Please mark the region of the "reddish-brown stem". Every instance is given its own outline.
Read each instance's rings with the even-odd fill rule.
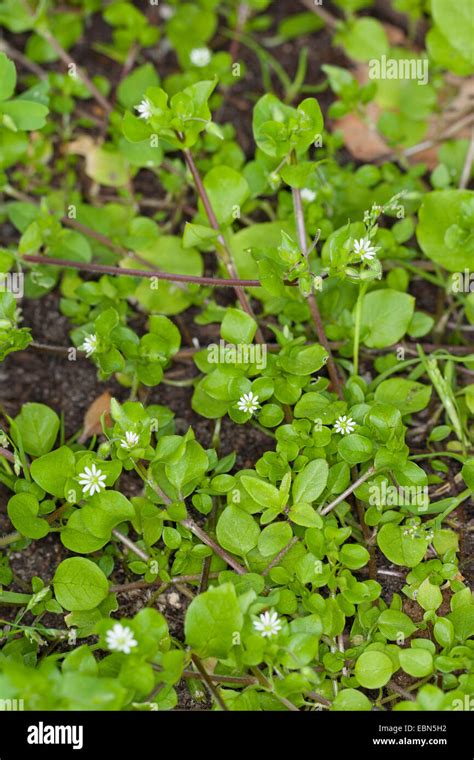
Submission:
[[[197,655],[193,654],[191,658],[195,666],[199,672],[209,692],[219,706],[223,711],[228,711],[229,709],[222,698],[217,687],[210,678],[203,664],[200,659]]]
[[[3,447],[0,447],[0,455],[12,463],[16,462],[15,461],[15,458],[13,454],[7,449]]]
[[[262,572],[262,576],[266,576],[275,566],[279,564],[280,561],[288,552],[299,540],[297,536],[294,536],[287,545],[283,547],[277,555]]]
[[[51,33],[47,30],[38,28],[37,32],[54,50],[58,56],[68,67],[72,66],[75,73],[106,113],[109,113],[112,109],[111,105],[98,89],[88,76],[76,63],[72,57],[68,54]]]
[[[247,571],[234,557],[221,547],[203,530],[190,518],[186,518],[180,521],[181,525],[190,531],[206,545],[210,548],[228,564],[236,572],[241,575],[246,574]],[[162,500],[166,506],[170,505],[172,501],[163,490],[156,482],[149,480],[146,473],[141,465],[136,469],[142,478],[155,492]]]
[[[228,247],[224,237],[220,231],[219,224],[213,208],[199,172],[192,155],[189,149],[184,148],[183,153],[187,166],[193,178],[197,191],[202,202],[211,227],[219,233],[218,241],[225,255],[225,265],[230,276],[234,281],[238,279],[238,275],[233,262],[231,253]],[[247,313],[258,323],[250,303],[241,285],[235,285],[235,291],[237,296],[243,310]],[[256,336],[257,343],[264,343],[263,335],[259,327],[257,327]]]
[[[261,287],[260,281],[255,280],[228,279],[212,277],[203,277],[162,272],[155,270],[143,270],[106,265],[73,261],[63,259],[49,258],[45,256],[24,254],[22,259],[31,263],[77,269],[81,271],[93,272],[102,274],[121,275],[161,279],[166,281],[179,282],[222,287]]]
[[[188,518],[181,521],[181,525],[189,530],[206,545],[210,548],[228,564],[234,571],[240,575],[246,574],[247,570],[231,555],[221,547],[192,520]]]
[[[328,354],[328,371],[335,390],[340,399],[343,399],[342,384],[339,375],[324,328],[320,312],[314,292],[311,292],[307,298],[308,305],[310,310],[320,344],[324,347]],[[299,244],[301,251],[306,258],[308,254],[304,213],[301,197],[300,189],[292,188],[295,218]]]

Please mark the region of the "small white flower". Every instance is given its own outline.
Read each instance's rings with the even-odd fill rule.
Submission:
[[[83,486],[83,493],[92,496],[95,492],[100,493],[101,490],[106,488],[105,482],[106,476],[101,470],[97,468],[95,464],[92,464],[91,468],[85,466],[84,472],[80,473],[78,483]]]
[[[316,198],[316,192],[312,190],[309,188],[304,188],[303,190],[302,188],[300,195],[301,195],[301,199],[309,203],[313,202]]]
[[[84,338],[84,341],[80,349],[86,353],[86,357],[88,358],[96,351],[97,347],[98,340],[96,334],[90,334]]]
[[[175,11],[171,6],[167,5],[161,5],[159,11],[161,16],[164,20],[168,20],[169,19],[174,15]]]
[[[125,431],[125,438],[121,439],[120,446],[125,449],[132,449],[136,447],[139,441],[139,435],[131,431]]]
[[[140,103],[134,107],[140,114],[139,118],[147,120],[153,115],[152,109],[152,105],[150,101],[147,97],[144,97]]]
[[[211,51],[206,47],[200,47],[192,50],[190,54],[190,60],[193,65],[197,67],[205,67],[210,63],[211,59]]]
[[[277,635],[282,627],[280,619],[275,611],[266,611],[259,616],[259,620],[253,622],[254,628],[261,633],[261,637],[271,637]]]
[[[106,633],[106,642],[109,650],[129,654],[133,648],[137,646],[137,642],[134,637],[131,629],[118,623],[117,623]]]
[[[374,259],[380,247],[374,246],[369,238],[365,237],[358,240],[354,241],[354,252],[361,257],[362,260],[370,260]]]
[[[334,427],[335,431],[343,435],[350,434],[355,430],[356,424],[352,418],[344,415],[339,417],[336,421]]]
[[[252,414],[258,409],[259,404],[258,400],[258,396],[250,392],[241,396],[237,404],[238,409],[242,411],[247,413]]]

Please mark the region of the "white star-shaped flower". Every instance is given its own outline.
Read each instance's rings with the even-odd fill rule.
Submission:
[[[210,63],[211,59],[211,51],[206,47],[200,47],[192,50],[190,54],[190,60],[193,65],[197,67],[205,67]]]
[[[139,435],[131,431],[126,431],[123,439],[121,439],[120,446],[125,449],[132,449],[136,447],[139,441]]]
[[[335,431],[343,435],[350,434],[355,430],[356,424],[352,418],[344,415],[339,417],[336,421],[334,427]]]
[[[362,260],[370,260],[374,259],[380,247],[373,245],[369,238],[365,237],[354,241],[354,252],[361,257]]]
[[[82,345],[79,349],[85,352],[87,359],[96,351],[98,342],[97,336],[94,334],[90,334],[85,337]]]
[[[106,634],[106,642],[109,650],[129,654],[133,648],[137,646],[137,642],[134,637],[131,629],[117,622]]]
[[[258,396],[254,394],[250,391],[250,392],[242,395],[237,403],[238,409],[246,413],[252,414],[259,408]]]
[[[151,101],[145,96],[140,103],[134,107],[140,114],[139,118],[146,120],[150,118],[153,114]]]
[[[267,611],[259,615],[259,620],[253,622],[254,628],[260,633],[262,637],[271,637],[277,635],[282,627],[280,619],[275,611]]]
[[[100,493],[101,490],[106,488],[105,482],[106,476],[101,470],[97,468],[95,464],[92,464],[91,468],[86,466],[84,470],[78,477],[80,478],[78,482],[83,488],[83,493],[92,496],[95,492]]]
[[[301,197],[301,199],[309,203],[313,202],[316,198],[316,192],[312,190],[309,188],[303,188],[300,193]]]

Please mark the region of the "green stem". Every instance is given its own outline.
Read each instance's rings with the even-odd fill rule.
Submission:
[[[354,375],[359,375],[359,357],[360,335],[361,324],[362,306],[365,294],[367,290],[368,285],[367,281],[360,284],[356,307],[355,318],[355,326],[353,348]]]

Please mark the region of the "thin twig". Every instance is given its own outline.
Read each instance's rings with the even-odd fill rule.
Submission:
[[[111,592],[116,593],[127,593],[130,591],[148,589],[161,584],[165,582],[169,585],[188,583],[199,583],[201,576],[200,574],[183,575],[174,577],[168,581],[164,581],[160,578],[150,582],[144,581],[136,581],[124,584],[115,585],[110,588]],[[212,572],[208,575],[210,579],[218,578],[219,574],[218,572]]]
[[[115,537],[141,559],[145,562],[148,563],[150,559],[150,555],[146,552],[138,547],[133,541],[116,529],[111,532]]]
[[[231,252],[220,230],[219,224],[213,208],[199,172],[191,152],[188,148],[184,148],[183,153],[187,166],[193,178],[197,191],[205,209],[210,225],[215,231],[219,232],[218,241],[225,255],[225,265],[230,277],[234,282],[239,278],[233,261]],[[234,286],[236,294],[243,310],[253,318],[258,325],[258,322],[241,284],[240,283]],[[258,343],[264,343],[263,335],[259,327],[257,327],[255,338]]]
[[[313,290],[307,297],[308,304],[315,325],[317,335],[320,343],[328,353],[328,371],[335,390],[340,399],[343,399],[343,393],[341,381],[338,372],[325,331],[324,326],[314,292]],[[292,188],[294,210],[300,249],[307,260],[308,254],[304,213],[301,197],[301,191],[297,188]]]
[[[215,700],[219,706],[223,711],[228,711],[229,709],[222,698],[217,688],[210,678],[199,657],[195,653],[191,657],[202,678],[211,695]]]
[[[285,547],[283,547],[273,560],[269,564],[262,572],[262,576],[266,576],[270,572],[272,568],[276,566],[280,561],[297,542],[300,539],[296,536],[294,536]]]
[[[77,64],[74,60],[60,44],[54,36],[48,30],[38,27],[36,31],[53,49],[68,68],[72,66],[75,73],[102,108],[107,114],[112,110],[112,106],[99,90],[89,77]]]
[[[14,454],[7,449],[3,447],[0,447],[0,457],[3,457],[12,463],[16,462],[15,461],[15,457]]]
[[[189,530],[206,545],[210,548],[240,575],[247,574],[246,568],[241,565],[234,557],[221,547],[201,528],[190,518],[185,518],[178,523]],[[149,479],[146,473],[141,465],[138,465],[137,471],[145,482],[154,490],[167,506],[173,502],[156,482]]]
[[[304,6],[313,12],[323,20],[327,25],[330,29],[335,30],[340,22],[331,14],[320,5],[316,4],[313,0],[300,0]]]
[[[94,263],[87,263],[36,255],[26,254],[22,256],[22,260],[38,264],[77,269],[81,271],[94,272],[103,274],[120,275],[161,279],[167,281],[180,282],[223,287],[261,287],[260,281],[256,280],[224,279],[213,277],[202,277],[161,272],[156,270],[144,270],[113,266]]]
[[[471,137],[468,148],[463,168],[462,174],[459,185],[459,189],[465,189],[468,185],[470,180],[474,158],[474,127],[471,131]]]
[[[372,466],[361,476],[354,482],[343,492],[333,501],[323,509],[320,513],[322,515],[326,515],[331,511],[343,501],[352,493],[363,483],[367,480],[374,474],[376,470],[375,466]]]

